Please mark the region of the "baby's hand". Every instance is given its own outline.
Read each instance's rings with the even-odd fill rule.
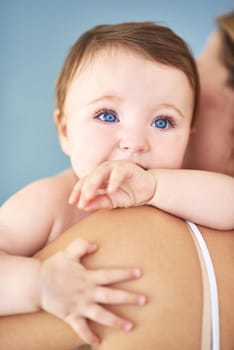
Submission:
[[[77,205],[79,209],[88,210],[94,210],[106,208],[128,207],[142,205],[148,203],[155,193],[156,187],[156,181],[150,172],[131,162],[119,160],[121,161],[109,161],[100,165],[90,174],[79,181],[77,183],[74,187],[69,199],[69,203]]]
[[[96,334],[93,333],[88,324],[87,319],[89,319],[104,325],[127,331],[131,330],[133,326],[132,322],[124,319],[105,309],[101,304],[128,304],[145,305],[145,296],[136,294],[111,288],[105,286],[122,281],[134,279],[140,277],[140,273],[139,269],[123,268],[91,270],[86,269],[80,262],[81,257],[96,251],[97,246],[81,239],[77,239],[64,250],[57,253],[43,262],[41,266],[41,277],[40,306],[49,313],[53,314],[68,323],[79,336],[86,342],[90,344],[98,344],[100,341]]]

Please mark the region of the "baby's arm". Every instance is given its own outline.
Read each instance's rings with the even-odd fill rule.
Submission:
[[[37,311],[39,308],[38,301],[39,279],[40,263],[35,259],[29,257],[44,246],[48,238],[50,229],[53,225],[51,211],[49,205],[50,199],[48,195],[48,202],[44,201],[45,193],[50,189],[46,187],[47,183],[40,182],[28,186],[14,195],[4,203],[0,209],[0,273],[1,279],[0,288],[1,292],[0,309],[0,315]]]
[[[70,203],[77,203],[78,207],[87,210],[95,210],[100,208],[119,207],[127,207],[145,204],[154,206],[172,214],[215,229],[225,230],[234,228],[234,179],[226,175],[221,174],[195,170],[172,169],[164,170],[145,170],[131,162],[121,161],[112,161],[104,163],[98,167],[88,176],[83,179],[75,186],[70,198]]]
[[[156,190],[152,198],[148,203],[170,213],[208,227],[220,230],[228,230],[234,228],[234,179],[227,175],[204,171],[194,170],[149,170],[156,182]]]
[[[0,209],[0,274],[1,278],[0,289],[0,315],[34,312],[41,308],[67,322],[86,342],[95,343],[99,340],[90,329],[86,319],[88,318],[106,325],[128,331],[132,327],[132,323],[106,310],[102,305],[106,303],[119,304],[125,303],[142,305],[145,300],[143,296],[133,293],[108,288],[109,284],[140,277],[139,270],[131,268],[92,270],[85,269],[80,260],[84,255],[92,253],[97,249],[96,245],[82,240],[73,242],[67,249],[56,254],[43,262],[31,257],[37,251],[46,244],[54,219],[52,210],[56,208],[57,196],[50,180],[45,180],[31,185],[19,192],[7,201]]]

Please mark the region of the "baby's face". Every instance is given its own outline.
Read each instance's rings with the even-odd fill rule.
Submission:
[[[65,103],[65,118],[60,123],[64,123],[62,139],[63,148],[70,157],[72,166],[78,177],[84,176],[102,162],[110,160],[129,160],[146,169],[157,168],[180,168],[189,136],[193,104],[193,91],[185,74],[176,68],[165,66],[151,61],[135,53],[121,49],[116,49],[111,51],[101,51],[79,72],[70,85]]]

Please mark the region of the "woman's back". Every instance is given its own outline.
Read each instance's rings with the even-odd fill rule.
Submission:
[[[44,249],[39,258],[44,258],[66,245],[78,235],[98,244],[100,248],[96,254],[84,258],[83,262],[87,267],[94,268],[105,266],[139,266],[143,272],[143,277],[133,282],[125,282],[118,285],[124,288],[144,293],[148,299],[148,303],[141,308],[130,306],[109,306],[120,314],[134,321],[136,325],[135,329],[128,334],[94,324],[93,326],[102,339],[102,344],[94,349],[101,350],[134,350],[143,349],[147,350],[164,349],[196,350],[201,349],[201,337],[203,302],[203,289],[201,267],[196,246],[187,225],[184,221],[150,207],[136,207],[138,208],[120,209],[109,211],[97,212],[82,221]],[[234,298],[234,237],[233,232],[222,232],[201,228],[203,235],[211,254],[215,269],[218,286],[220,309],[221,348],[227,350],[234,348],[234,314],[232,310],[232,305]],[[42,313],[37,315],[20,316],[21,320],[27,328],[28,339],[24,341],[23,350],[31,350],[45,348],[49,350],[74,350],[76,343],[76,336],[64,322]],[[6,318],[8,323],[17,326],[17,320]],[[8,347],[9,350],[22,349],[17,341],[17,347]],[[0,340],[4,328],[0,321]],[[37,345],[31,341],[37,337]]]

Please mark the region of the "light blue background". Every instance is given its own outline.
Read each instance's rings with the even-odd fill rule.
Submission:
[[[57,138],[52,116],[54,104],[54,88],[56,79],[65,57],[70,47],[80,34],[92,26],[102,23],[112,23],[126,21],[143,21],[147,20],[156,21],[169,26],[173,29],[187,41],[195,55],[199,54],[207,37],[215,27],[214,20],[215,16],[233,9],[232,0],[150,0],[140,1],[126,0],[122,1],[84,0],[0,0],[0,112],[0,157],[1,161],[0,174],[0,204],[9,196],[27,184],[39,178],[54,174],[69,166],[69,162],[60,149]]]

